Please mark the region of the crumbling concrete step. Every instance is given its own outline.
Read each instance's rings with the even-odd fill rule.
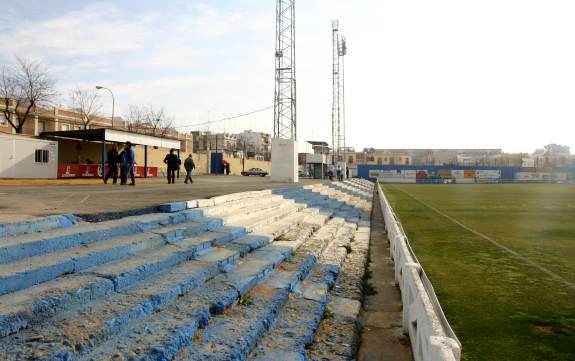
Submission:
[[[286,217],[302,210],[304,206],[291,203],[285,203],[276,207],[251,214],[247,217],[239,217],[234,220],[230,220],[226,222],[227,225],[240,226],[244,226],[248,232],[252,232],[259,227],[262,226],[274,223]]]
[[[139,233],[117,239],[113,239],[97,242],[84,247],[78,247],[47,255],[33,257],[20,261],[0,265],[0,295],[30,287],[35,284],[47,281],[68,273],[77,273],[88,268],[93,267],[126,257],[133,253],[162,246],[165,242],[172,243],[183,238],[220,228],[223,224],[222,220],[204,217],[195,220],[165,227],[154,230],[150,233]],[[184,251],[174,257],[174,262],[178,259],[182,260],[187,256]],[[191,248],[187,253],[192,252]]]
[[[48,281],[65,274],[76,273],[91,267],[126,257],[131,253],[141,250],[159,247],[165,243],[161,236],[151,233],[137,233],[137,234],[99,242],[86,247],[68,249],[62,252],[28,258],[20,261],[0,265],[0,295],[24,289],[40,283]]]
[[[144,279],[195,256],[214,245],[224,243],[245,235],[244,228],[224,227],[217,232],[207,232],[203,235],[182,240],[175,245],[135,253],[128,258],[120,260],[86,270],[88,275],[81,277],[66,276],[60,280],[48,282],[45,286],[39,285],[27,290],[23,290],[13,296],[9,295],[0,296],[0,335],[5,336],[26,327],[30,322],[44,318],[53,313],[83,302],[96,299],[98,295],[104,296],[114,290],[118,292],[131,286]],[[13,300],[19,300],[16,304]]]
[[[335,284],[331,292],[326,314],[330,317],[324,317],[314,337],[314,342],[307,350],[309,360],[350,360],[355,356],[359,340],[359,322],[358,318],[362,299],[362,281],[365,271],[369,246],[369,228],[360,228],[355,233],[353,240],[350,244],[352,252],[347,255]]]
[[[259,286],[250,287],[250,291],[246,293],[238,307],[223,315],[215,317],[196,340],[193,346],[187,348],[183,354],[182,360],[238,360],[245,359],[280,314],[279,317],[288,317],[289,311],[284,312],[283,305],[292,301],[288,298],[290,291],[294,290],[301,279],[306,277],[313,262],[308,261],[316,259],[311,250],[329,252],[333,248],[331,244],[340,245],[340,238],[344,237],[343,227],[341,227],[340,236],[336,240],[316,239],[312,248],[297,250],[297,264],[292,261],[281,270],[278,268],[269,279]],[[302,297],[315,301],[319,299],[325,303],[328,288],[327,281],[309,284],[305,281],[301,291]],[[320,316],[314,317],[307,311],[315,311],[307,306],[299,316],[309,321],[310,317],[318,319],[314,323],[315,327],[311,333],[311,338],[307,344],[311,343],[313,332],[317,327],[323,311],[316,311]],[[319,268],[315,272],[323,274],[329,272]],[[332,260],[331,256],[323,255],[320,259],[326,258]],[[348,242],[352,234],[347,232]]]
[[[179,354],[182,355],[182,348],[190,344],[199,326],[203,327],[214,314],[219,314],[264,280],[267,275],[272,272],[274,267],[291,255],[296,246],[278,246],[274,243],[252,252],[230,272],[217,276],[173,306],[169,307],[145,322],[145,332],[132,331],[121,334],[118,338],[105,344],[86,356],[85,360],[96,360],[107,359],[114,356],[147,360],[170,360]],[[295,272],[308,272],[316,258],[308,259],[303,258],[299,260],[300,268],[292,267]],[[300,279],[300,275],[294,274],[292,284]],[[249,235],[256,243],[259,236]],[[110,350],[120,350],[114,352]]]
[[[72,227],[45,232],[31,234],[0,240],[0,264],[17,261],[26,258],[55,252],[70,248],[88,245],[100,241],[136,233],[145,232],[158,228],[163,225],[179,223],[196,219],[203,216],[203,211],[196,209],[173,214],[155,214],[127,217],[123,219],[91,224],[84,224]]]
[[[0,354],[6,355],[6,360],[34,359],[40,355],[50,360],[73,359],[88,353],[95,347],[146,318],[159,312],[168,305],[176,301],[188,292],[220,272],[222,264],[236,262],[240,259],[237,253],[227,250],[213,249],[210,260],[200,259],[187,262],[155,277],[148,279],[139,286],[121,293],[116,293],[94,303],[57,315],[41,325],[21,331],[17,334],[0,339]]]
[[[266,218],[267,219],[273,219],[273,214],[274,214],[283,210],[297,208],[293,201],[280,200],[271,203],[266,207],[253,209],[244,213],[235,213],[226,217],[225,218],[225,223],[231,225],[241,225],[243,221],[249,222],[250,220]]]
[[[62,277],[10,294],[0,296],[0,337],[6,336],[27,327],[33,322],[37,322],[75,305],[85,303],[108,296],[114,292],[114,286],[112,281],[91,275],[72,274]]]
[[[208,231],[214,231],[223,226],[223,220],[219,218],[204,217],[191,221],[162,227],[152,231],[154,233],[162,236],[167,243],[174,243],[184,238],[195,236]]]
[[[56,215],[54,216],[41,217],[23,221],[0,223],[0,239],[6,239],[8,238],[31,233],[35,233],[71,227],[80,221],[78,217],[71,215]]]
[[[279,311],[279,315],[271,330],[263,338],[255,351],[250,355],[250,359],[263,360],[276,360],[281,358],[297,360],[306,360],[306,347],[312,343],[314,335],[324,314],[328,296],[328,290],[332,287],[346,255],[346,248],[349,244],[353,236],[353,228],[345,223],[342,227],[338,228],[336,237],[328,243],[307,279],[303,282],[300,290],[291,297]]]
[[[319,229],[326,221],[328,217],[325,215],[319,215],[316,210],[306,208],[299,212],[294,213],[276,222],[269,224],[263,224],[252,229],[252,232],[258,234],[267,234],[276,237],[280,236],[292,230],[301,226],[310,226],[314,227],[314,230]]]
[[[219,217],[237,212],[241,212],[245,210],[251,210],[263,207],[271,203],[278,202],[283,199],[281,196],[268,194],[260,197],[256,198],[241,199],[227,203],[223,203],[210,207],[202,208],[205,214],[209,216],[215,216]]]

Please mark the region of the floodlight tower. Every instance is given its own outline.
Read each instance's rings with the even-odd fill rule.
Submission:
[[[295,52],[295,0],[277,0],[276,7],[275,72],[274,105],[274,138],[272,142],[272,168],[271,177],[272,181],[291,182],[298,182],[298,153],[297,140],[296,101],[296,75]]]
[[[345,37],[340,36],[339,31],[339,22],[336,20],[332,22],[332,34],[333,60],[332,64],[333,84],[332,115],[332,164],[336,164],[340,160],[342,149],[346,149],[345,102],[344,66],[344,57],[347,53],[347,45]]]
[[[295,0],[277,0],[276,11],[276,31],[275,72],[274,127],[274,138],[292,139],[297,140],[296,103],[296,79],[295,56]]]
[[[341,134],[342,144],[344,151],[344,157],[347,150],[346,139],[346,128],[345,93],[345,64],[344,60],[347,53],[347,43],[346,39],[343,35],[341,38],[339,54],[341,61],[340,60],[341,66],[340,76],[341,82],[341,121],[342,125]],[[345,163],[347,161],[344,159]]]
[[[339,138],[340,116],[340,81],[339,72],[340,68],[339,59],[340,61],[339,52],[339,23],[337,19],[332,22],[332,101],[332,165],[335,165],[337,157],[339,156]]]

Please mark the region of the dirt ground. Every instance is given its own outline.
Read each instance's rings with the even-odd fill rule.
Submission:
[[[270,178],[231,176],[194,176],[194,184],[183,184],[183,176],[173,185],[168,185],[164,178],[138,179],[136,187],[115,185],[110,182],[106,185],[99,179],[39,180],[0,180],[0,222],[13,221],[27,219],[39,216],[57,214],[93,214],[124,211],[143,208],[154,207],[162,203],[212,197],[219,195],[238,192],[299,186],[320,183],[320,180],[301,179],[298,184],[271,182]]]
[[[400,290],[395,284],[393,262],[390,257],[389,244],[386,233],[380,204],[377,195],[374,200],[371,223],[370,254],[371,261],[370,268],[372,275],[370,281],[377,294],[365,296],[362,312],[360,316],[361,329],[361,343],[357,357],[357,361],[409,361],[413,360],[411,349],[408,337],[403,334],[402,325],[402,306]]]

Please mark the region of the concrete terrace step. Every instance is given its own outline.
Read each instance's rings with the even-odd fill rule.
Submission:
[[[202,233],[211,230],[215,230],[221,227],[223,223],[221,219],[213,219],[204,217],[195,220],[164,227],[147,232],[97,242],[81,247],[75,247],[46,255],[31,257],[23,260],[0,265],[0,295],[30,287],[30,286],[47,281],[68,273],[77,273],[91,267],[97,266],[105,263],[124,258],[135,252],[159,247],[166,243],[172,243],[182,238]]]
[[[13,296],[9,294],[0,296],[0,335],[5,336],[27,326],[31,322],[88,299],[92,300],[108,294],[112,291],[118,292],[133,285],[137,282],[168,268],[200,254],[204,250],[215,245],[230,241],[245,235],[244,228],[222,227],[216,232],[207,232],[200,236],[184,239],[175,244],[151,250],[144,250],[132,254],[127,258],[85,270],[88,275],[76,277],[70,275],[58,280],[48,282],[45,286],[39,285],[19,292]],[[20,300],[15,306],[14,298]]]
[[[355,319],[348,317],[350,305],[356,306],[361,298],[361,269],[367,256],[369,221],[373,183],[347,181],[342,183],[243,193],[163,205],[164,212],[130,217],[99,223],[73,225],[67,228],[45,228],[36,233],[14,235],[0,240],[0,359],[13,360],[240,360],[257,357],[265,359],[344,359],[353,353],[354,348],[334,349],[329,345],[339,324],[345,332],[337,332],[338,343],[351,343],[349,336],[357,334]],[[333,311],[334,318],[321,320],[326,307]]]
[[[127,217],[123,219],[91,224],[84,224],[62,229],[13,237],[0,241],[0,264],[17,261],[26,258],[50,253],[70,248],[87,245],[95,242],[131,234],[153,230],[163,225],[180,223],[198,218],[203,215],[203,211],[196,209],[174,214],[155,214]]]
[[[97,302],[60,314],[41,325],[6,338],[0,341],[0,353],[8,355],[8,359],[17,359],[21,357],[33,357],[39,353],[50,359],[63,359],[86,354],[95,347],[132,326],[137,322],[156,314],[185,294],[196,288],[222,271],[226,266],[237,262],[240,258],[239,252],[217,248],[198,258],[174,267],[120,293],[113,294]],[[52,342],[45,342],[48,338]]]
[[[250,214],[246,216],[242,215],[226,220],[226,225],[239,226],[244,226],[248,232],[252,232],[259,227],[276,222],[286,217],[304,209],[304,206],[299,205],[292,203],[283,203],[277,206]]]
[[[54,216],[41,217],[23,221],[0,223],[0,239],[5,239],[9,237],[13,237],[25,234],[42,232],[43,231],[47,231],[70,227],[79,222],[81,220],[77,217],[72,215],[56,215]]]
[[[288,312],[284,312],[283,305],[291,301],[290,294],[298,285],[301,280],[306,278],[315,258],[311,250],[318,252],[328,253],[333,242],[339,243],[339,238],[333,240],[323,239],[321,237],[310,240],[310,248],[296,251],[295,262],[287,263],[283,269],[275,271],[261,286],[253,287],[248,294],[249,302],[233,309],[228,313],[213,318],[196,341],[193,346],[187,348],[180,359],[185,360],[236,360],[245,359],[276,319],[285,315],[292,315]],[[303,297],[310,297],[315,300],[319,295],[327,293],[327,286],[318,288],[308,286],[305,280],[302,289]],[[311,314],[303,312],[300,317],[308,319]],[[320,269],[318,272],[327,272]],[[351,238],[349,232],[347,238]],[[341,234],[342,227],[338,233]],[[315,323],[319,324],[319,320]],[[274,358],[278,360],[282,358]]]
[[[370,228],[360,228],[355,233],[353,240],[350,244],[352,252],[348,254],[343,264],[335,285],[331,291],[327,307],[330,311],[330,317],[324,318],[315,334],[313,344],[308,349],[308,359],[321,361],[326,359],[340,361],[349,360],[353,358],[356,352],[359,341],[359,324],[358,319],[362,298],[362,280],[365,270],[369,246]]]
[[[328,298],[328,291],[333,285],[347,252],[345,247],[350,243],[353,236],[353,228],[346,225],[338,229],[336,236],[325,249],[307,279],[303,281],[301,288],[285,304],[278,312],[278,316],[273,326],[262,340],[256,350],[250,355],[250,359],[261,360],[306,360],[306,347],[313,342],[314,334],[323,316]]]
[[[205,325],[212,315],[220,313],[264,279],[273,269],[293,252],[293,247],[271,244],[258,249],[250,254],[233,269],[210,280],[202,287],[185,296],[176,303],[168,307],[147,320],[143,326],[144,332],[134,330],[121,334],[115,339],[97,348],[82,359],[89,360],[98,360],[107,359],[115,356],[128,358],[133,357],[144,360],[170,360],[181,352],[182,348],[190,343],[199,327]]]
[[[231,214],[235,212],[242,212],[246,210],[256,209],[258,208],[274,202],[280,201],[283,199],[281,196],[268,194],[257,198],[242,199],[226,203],[220,203],[216,205],[210,207],[202,208],[206,215],[213,216],[218,216],[220,217],[224,215]]]
[[[162,246],[165,242],[161,237],[152,233],[141,233],[99,242],[88,247],[78,247],[56,253],[28,258],[20,261],[0,265],[0,295],[16,291],[30,287],[36,284],[48,281],[65,274],[76,273],[91,267],[125,257],[132,252]]]

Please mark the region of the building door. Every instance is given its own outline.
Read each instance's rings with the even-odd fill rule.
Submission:
[[[223,155],[220,153],[211,153],[210,172],[212,174],[223,174]]]

